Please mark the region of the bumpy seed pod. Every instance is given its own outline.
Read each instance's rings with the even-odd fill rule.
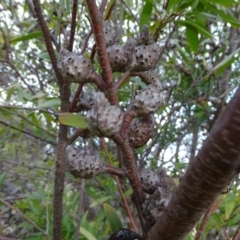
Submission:
[[[103,28],[105,37],[106,45],[108,47],[115,44],[117,39],[117,35],[115,30],[112,28],[111,23],[109,20],[107,22],[106,20],[103,24]]]
[[[144,204],[143,202],[143,207],[146,220],[145,230],[147,233],[149,229],[154,225],[156,221],[167,207],[171,198],[171,196],[168,192],[167,189],[161,187],[157,187],[157,188],[153,195],[146,199],[145,200]]]
[[[137,119],[133,122],[132,123],[129,130],[128,135],[129,140],[130,144],[133,148],[138,148],[144,146],[152,136],[153,126],[154,128],[152,116],[148,116],[143,118]]]
[[[93,106],[91,110],[87,112],[86,116],[87,124],[87,128],[94,134],[98,136],[104,136],[109,137],[113,135],[118,132],[121,126],[123,119],[123,114],[121,110],[118,106],[112,105],[111,105],[102,92],[96,92],[93,96]]]
[[[116,44],[111,46],[107,48],[107,51],[109,58],[112,70],[113,71],[124,72],[132,68],[136,65],[136,61],[134,53],[135,52],[134,48],[136,43],[133,39],[128,39],[128,40],[125,44],[121,46]]]
[[[135,47],[135,50],[136,64],[132,69],[131,71],[146,71],[155,68],[158,62],[160,54],[160,48],[158,44],[157,43],[153,43],[153,44],[146,46],[143,45]]]
[[[160,187],[166,187],[166,181],[165,183],[166,174],[166,170],[165,168],[161,168],[156,171],[153,171],[149,169],[145,169],[141,172],[140,176],[140,180],[142,185],[143,191],[149,194],[153,194],[159,186]]]
[[[88,150],[84,151],[78,151],[70,145],[66,148],[67,161],[67,165],[70,173],[74,176],[80,178],[88,179],[98,175],[104,172],[104,168],[105,164],[98,153],[93,151]]]
[[[160,81],[159,80],[155,80],[154,82],[144,88],[144,89],[137,91],[135,95],[132,103],[128,111],[134,111],[136,116],[146,116],[159,110],[163,105],[164,100],[164,96],[162,92],[162,86]]]
[[[157,79],[159,79],[159,76],[156,70],[148,70],[150,71],[146,71],[140,72],[139,78],[140,77],[144,83],[149,84],[153,82]]]
[[[91,82],[92,78],[91,80],[92,75],[94,72],[93,66],[90,60],[86,58],[82,55],[77,54],[73,52],[69,52],[67,49],[63,48],[60,52],[60,56],[58,60],[58,68],[66,79],[72,82],[82,83]]]
[[[140,33],[137,37],[136,39],[137,45],[137,46],[142,45],[149,45],[154,43],[154,41],[153,37],[149,32],[148,27],[145,25],[144,25]]]
[[[143,240],[143,238],[141,236],[134,232],[128,229],[123,229],[125,228],[121,229],[112,234],[108,240]]]

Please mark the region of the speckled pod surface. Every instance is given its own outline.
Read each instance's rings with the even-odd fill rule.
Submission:
[[[123,120],[123,114],[121,110],[118,106],[112,105],[111,106],[109,102],[105,96],[103,92],[98,92],[93,95],[93,106],[91,110],[87,112],[86,117],[87,123],[87,127],[92,134],[98,136],[104,136],[109,137],[113,135],[119,131]]]
[[[90,77],[91,79],[91,76],[94,71],[93,66],[90,60],[86,58],[82,55],[72,52],[70,52],[66,49],[64,48],[60,51],[60,55],[58,61],[58,68],[64,77],[68,80],[72,82],[81,83],[91,82]]]
[[[69,145],[66,149],[67,163],[68,169],[71,174],[76,177],[81,178],[88,179],[98,175],[104,172],[104,168],[105,164],[98,153],[94,151],[88,150],[77,151],[73,146]]]

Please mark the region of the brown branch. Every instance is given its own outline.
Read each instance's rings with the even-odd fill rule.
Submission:
[[[49,235],[45,232],[35,223],[24,214],[18,209],[13,206],[4,200],[2,199],[0,199],[0,203],[1,202],[5,205],[12,209],[18,213],[31,224],[46,237],[47,240],[51,240],[50,239]]]
[[[62,216],[63,208],[62,203],[64,187],[65,173],[66,166],[65,149],[68,143],[67,135],[68,131],[68,126],[60,124],[59,127],[58,139],[57,154],[55,165],[54,193],[54,197],[53,204],[54,208],[53,213],[53,240],[58,240],[62,238]],[[50,57],[60,89],[60,97],[61,101],[60,112],[67,112],[69,106],[70,88],[69,83],[65,82],[62,76],[57,67],[57,59],[55,55],[51,40],[51,37],[47,26],[44,20],[39,0],[33,0],[34,5],[36,14],[37,17],[44,36],[46,47]]]
[[[117,104],[118,102],[116,92],[114,92],[113,87],[113,76],[109,60],[106,49],[106,45],[103,30],[102,15],[100,11],[99,11],[95,2],[95,0],[87,0],[87,3],[92,22],[93,31],[95,36],[95,39],[97,47],[97,52],[99,60],[99,61],[102,71],[103,78],[106,83],[107,87],[108,93],[109,102],[112,104]]]
[[[75,33],[76,23],[77,10],[78,0],[73,0],[72,12],[71,27],[70,33],[70,37],[68,45],[68,50],[71,51],[72,51],[73,47]]]
[[[240,146],[240,86],[234,96],[216,122],[199,153],[191,163],[186,173],[171,200],[167,208],[159,218],[148,234],[147,239],[155,239],[168,240],[183,239],[194,226],[210,205],[221,193],[240,169],[240,160],[239,162]]]
[[[1,124],[5,126],[9,127],[20,132],[28,135],[32,137],[42,141],[50,144],[54,146],[58,145],[55,143],[57,142],[53,142],[44,138],[40,137],[29,132],[25,130],[19,129],[16,127],[10,124],[4,122],[0,120],[0,124]]]

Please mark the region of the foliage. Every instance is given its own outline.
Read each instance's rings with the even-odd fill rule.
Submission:
[[[145,166],[155,169],[165,166],[169,176],[176,179],[183,175],[189,163],[198,151],[222,110],[233,94],[238,84],[239,68],[239,53],[240,45],[238,40],[240,23],[239,2],[234,0],[162,1],[145,0],[147,1],[116,1],[110,18],[119,36],[125,35],[119,41],[123,45],[127,38],[136,36],[145,23],[161,47],[161,57],[158,68],[166,95],[165,105],[155,115],[155,124],[152,139],[144,146],[134,151],[138,159],[137,165],[140,170]],[[68,133],[70,139],[79,127],[85,128],[85,112],[80,114],[60,113],[60,105],[59,90],[44,40],[37,21],[32,1],[12,1],[4,0],[0,6],[0,45],[0,123],[1,167],[0,186],[2,190],[0,194],[2,200],[7,201],[12,207],[7,206],[1,201],[0,206],[3,223],[0,235],[28,239],[45,239],[47,234],[51,239],[53,226],[53,206],[55,153],[58,139],[59,122],[71,126]],[[102,175],[87,181],[83,190],[84,183],[67,174],[65,179],[63,203],[63,239],[74,239],[80,227],[80,239],[107,239],[117,226],[130,227],[129,220],[120,201],[120,194],[113,178],[108,175]],[[238,177],[236,177],[231,191],[219,198],[219,207],[213,209],[204,229],[202,239],[226,238],[227,233],[231,238],[235,233],[239,223],[240,193],[238,187]],[[50,32],[56,55],[69,41],[71,18],[71,2],[62,0],[58,2],[50,1],[42,1],[44,17]],[[74,51],[81,52],[84,47],[86,37],[91,28],[86,3],[81,0],[78,5],[76,33],[74,41]],[[105,161],[111,160],[113,166],[118,167],[118,149],[114,143],[106,140],[109,159],[98,138],[87,140],[78,137],[74,144],[85,150],[89,147],[100,150]],[[117,92],[121,107],[125,110],[131,101],[131,97],[135,91],[146,85],[137,75],[125,81]],[[122,179],[121,185],[137,226],[140,230],[137,216],[130,196],[132,191],[127,181]],[[92,92],[96,91],[96,86],[84,84],[81,96],[87,103],[90,99]],[[90,58],[95,38],[91,37],[84,52],[85,57]],[[200,221],[186,239],[195,239],[197,229],[202,225]],[[108,1],[103,15],[106,16],[114,1]],[[71,84],[72,99],[78,87],[76,83]],[[94,68],[101,72],[97,57],[94,61]],[[121,79],[121,73],[114,73],[114,79]],[[34,222],[43,232],[36,229],[29,221]],[[23,213],[26,219],[17,213],[16,208]],[[112,218],[117,221],[113,224]]]

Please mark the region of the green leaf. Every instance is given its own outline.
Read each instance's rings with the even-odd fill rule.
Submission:
[[[52,99],[39,104],[37,107],[38,108],[47,108],[55,106],[59,106],[60,104],[60,99],[58,98],[56,99]]]
[[[209,38],[213,38],[213,37],[210,32],[206,31],[208,30],[204,28],[205,27],[200,25],[200,24],[187,19],[185,20],[176,20],[175,22],[181,25],[186,26],[186,27],[190,25],[194,27],[198,30],[198,32],[204,35]]]
[[[186,28],[186,36],[190,47],[193,51],[194,52],[196,53],[198,49],[199,44],[198,33],[197,29],[194,27],[190,25],[187,25]]]
[[[108,204],[104,203],[103,206],[106,213],[106,216],[110,224],[112,232],[114,232],[122,228],[122,224],[119,217],[118,216],[115,210]]]
[[[216,223],[216,224],[218,231],[220,230],[222,226],[222,222],[220,217],[218,213],[213,213],[212,216]]]
[[[169,0],[168,3],[166,11],[169,11],[171,8],[179,3],[179,0]]]
[[[49,60],[50,60],[50,56],[49,56],[48,52],[43,52],[38,55],[38,56],[40,59]]]
[[[60,113],[59,116],[59,122],[64,125],[73,126],[83,128],[85,129],[87,126],[87,124],[85,118],[83,116],[71,113]]]
[[[226,220],[229,219],[230,216],[235,206],[235,202],[229,202],[224,204],[225,208],[225,218]]]
[[[99,198],[94,201],[91,203],[90,207],[94,207],[98,205],[103,203],[104,202],[105,202],[113,197],[111,196],[105,196],[100,198]]]
[[[0,176],[0,190],[5,180],[6,176],[6,172],[3,172]]]
[[[234,0],[209,0],[207,1],[211,2],[215,4],[218,4],[227,6],[231,6],[232,4],[236,4],[238,3]]]
[[[97,240],[94,236],[94,235],[84,228],[82,227],[80,227],[80,233],[84,235],[88,240]]]
[[[240,48],[237,49],[229,55],[227,56],[219,63],[212,69],[212,72],[215,72],[217,74],[221,73],[223,71],[229,66],[230,66],[233,61],[238,57]]]
[[[140,28],[142,28],[142,26],[146,24],[147,25],[149,25],[151,14],[153,6],[153,3],[150,1],[146,1],[146,2],[141,13],[140,18]]]
[[[36,32],[25,35],[18,36],[11,39],[10,42],[13,43],[21,41],[26,41],[32,39],[37,38],[41,36],[42,36],[42,32],[41,31],[37,31],[39,32]]]

